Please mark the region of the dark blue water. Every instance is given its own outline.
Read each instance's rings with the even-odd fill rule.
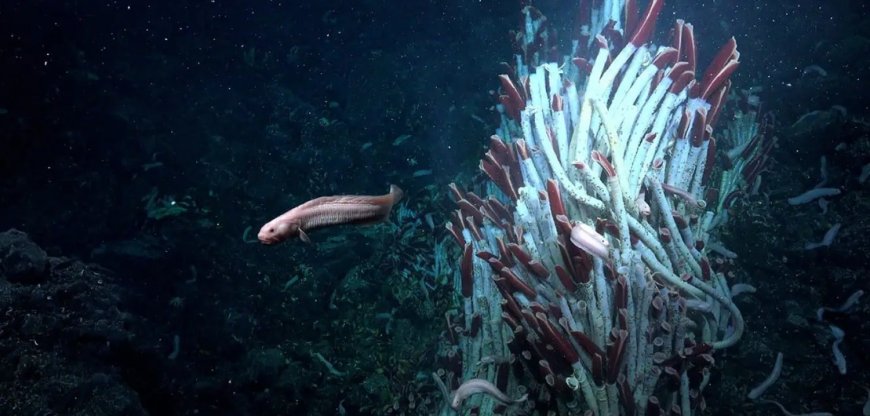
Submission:
[[[451,181],[473,186],[483,183],[477,164],[500,120],[493,108],[503,61],[512,60],[511,30],[519,28],[521,2],[478,1],[236,2],[7,1],[0,2],[0,232],[17,229],[0,240],[0,415],[237,415],[434,414],[444,401],[431,378],[446,327],[444,313],[457,305],[452,281],[458,253],[443,226],[454,206],[446,190]],[[832,313],[824,323],[814,317],[817,307],[840,305],[854,290],[867,290],[868,184],[857,179],[870,160],[868,81],[870,77],[870,15],[864,3],[847,1],[767,2],[721,1],[666,3],[655,37],[664,40],[675,17],[694,22],[700,62],[708,62],[725,38],[736,36],[742,66],[733,78],[735,94],[752,87],[774,118],[777,141],[758,193],[736,207],[723,241],[739,254],[733,278],[759,288],[740,302],[750,331],[739,346],[720,354],[705,396],[708,414],[776,414],[775,407],[747,401],[744,394],[766,375],[777,351],[789,351],[779,388],[768,393],[794,412],[819,411],[858,415],[867,398],[868,301],[864,298],[848,313]],[[406,196],[388,224],[313,232],[311,245],[295,240],[270,248],[255,242],[259,226],[297,204],[322,195],[386,193],[392,183],[403,187]],[[828,184],[842,190],[824,212],[816,205],[793,207],[783,202],[818,183],[822,155],[828,163]],[[534,4],[548,16],[559,46],[567,47],[575,2],[541,1]],[[848,374],[841,376],[833,365],[828,322],[843,327]],[[836,222],[844,225],[834,245],[818,250],[802,250]],[[446,241],[447,263],[434,260],[435,246]]]

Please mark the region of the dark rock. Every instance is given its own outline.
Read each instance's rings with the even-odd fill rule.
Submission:
[[[48,275],[48,258],[46,252],[29,239],[27,234],[14,228],[0,234],[0,278],[4,278],[10,282],[33,284],[44,282]]]

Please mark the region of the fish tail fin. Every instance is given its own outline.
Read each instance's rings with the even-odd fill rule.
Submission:
[[[399,202],[402,198],[404,194],[402,190],[402,189],[395,185],[391,184],[389,194],[392,198],[392,203],[395,204]]]

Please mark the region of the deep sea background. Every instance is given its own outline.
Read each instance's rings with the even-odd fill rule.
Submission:
[[[499,120],[493,109],[501,62],[512,58],[509,31],[519,27],[519,1],[91,1],[4,1],[0,1],[0,232],[16,228],[0,237],[0,265],[21,253],[52,265],[50,274],[0,269],[0,415],[85,415],[430,414],[443,400],[430,379],[444,314],[453,300],[448,267],[455,267],[455,251],[446,266],[433,260],[434,247],[446,239],[442,225],[452,204],[446,194],[447,183],[480,181],[476,164]],[[662,40],[675,17],[694,23],[700,62],[707,62],[726,38],[736,36],[742,64],[733,81],[736,89],[756,88],[766,110],[774,113],[779,140],[759,193],[735,207],[725,243],[739,255],[731,281],[752,283],[759,291],[739,300],[749,331],[738,346],[717,355],[717,375],[706,392],[709,414],[777,415],[774,407],[745,400],[745,392],[766,376],[777,350],[786,352],[784,376],[769,394],[794,412],[821,411],[857,416],[867,398],[870,307],[865,297],[852,312],[829,318],[847,332],[842,346],[850,371],[841,376],[831,362],[830,331],[814,314],[819,306],[837,306],[857,289],[869,290],[867,271],[870,232],[868,184],[856,178],[870,160],[870,12],[861,1],[680,1],[666,1],[655,39]],[[260,225],[298,203],[326,194],[384,194],[392,182],[406,190],[406,200],[388,225],[328,230],[312,234],[313,245],[294,241],[272,248],[251,241]],[[784,200],[819,183],[819,156],[827,157],[829,185],[842,188],[824,213],[816,205],[790,206]],[[575,2],[544,0],[533,2],[562,33],[569,33]],[[836,222],[844,225],[832,247],[811,251],[802,249]]]

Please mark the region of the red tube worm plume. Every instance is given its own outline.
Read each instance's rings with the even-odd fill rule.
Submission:
[[[472,337],[476,337],[481,327],[482,323],[482,318],[479,313],[474,313],[472,317],[471,324],[471,328],[468,329],[468,336]]]
[[[551,107],[554,112],[558,112],[563,111],[563,100],[561,96],[557,94],[552,97]]]
[[[522,178],[517,158],[511,147],[504,143],[499,137],[494,135],[490,140],[490,149],[484,155],[480,162],[479,168],[508,196],[515,201],[517,198],[516,190],[522,185]]]
[[[516,122],[520,122],[520,112],[525,109],[525,100],[513,82],[507,74],[503,74],[498,76],[501,82],[502,88],[505,93],[499,97],[501,102],[505,107],[505,110],[511,118],[513,118]]]
[[[689,71],[696,72],[696,54],[693,25],[689,23],[682,25],[682,40],[680,57],[686,61],[689,65]]]
[[[715,164],[717,144],[716,138],[710,137],[708,141],[708,145],[706,157],[705,168],[702,178],[701,183],[702,185],[706,186],[712,174]],[[717,199],[708,197],[706,199],[711,201],[715,201]]]
[[[616,177],[616,171],[610,163],[603,154],[596,150],[591,152],[591,158],[598,163],[599,163],[608,176],[608,178],[612,178]]]
[[[694,79],[695,74],[694,71],[689,70],[689,64],[685,62],[677,62],[671,69],[668,76],[673,82],[669,90],[670,93],[677,94],[689,85]]]
[[[614,328],[610,335],[611,344],[607,347],[607,382],[611,384],[616,383],[616,378],[619,374],[619,370],[622,365],[623,358],[625,357],[625,349],[628,339],[628,331]]]
[[[552,216],[555,218],[561,215],[567,215],[566,213],[565,206],[562,199],[559,187],[555,180],[551,179],[548,179],[547,184],[547,193]]]
[[[592,367],[591,371],[593,379],[596,385],[600,386],[604,384],[605,380],[604,359],[603,353],[602,355],[597,353],[592,356]]]
[[[636,415],[636,407],[632,389],[626,379],[625,375],[621,373],[618,376],[616,381],[619,392],[620,402],[625,410],[625,414],[630,415]]]
[[[471,298],[473,291],[473,259],[472,255],[473,251],[471,244],[467,243],[464,247],[462,258],[460,263],[461,281],[461,291],[464,298]]]
[[[459,246],[462,247],[465,245],[465,241],[460,231],[456,230],[455,226],[454,226],[453,222],[449,222],[444,226],[452,236]]]
[[[704,108],[698,108],[696,111],[696,115],[694,121],[692,125],[691,144],[694,147],[699,147],[702,145],[705,134],[706,124],[706,117],[707,113]]]
[[[720,50],[707,69],[701,83],[703,87],[701,98],[709,101],[708,97],[726,82],[732,73],[736,70],[739,65],[739,53],[736,49],[736,41],[732,36]]]
[[[537,294],[533,288],[529,286],[524,282],[510,269],[506,267],[502,267],[498,272],[501,277],[505,279],[509,286],[514,291],[518,291],[524,294],[527,298],[532,299],[536,298]]]
[[[653,65],[660,69],[664,69],[670,66],[675,64],[678,60],[679,56],[679,51],[676,49],[671,47],[667,47],[661,49],[653,59]]]
[[[463,199],[456,203],[462,212],[464,217],[473,219],[475,224],[481,224],[483,221],[483,215],[481,211],[471,203],[467,200]]]
[[[507,246],[502,238],[498,237],[496,240],[499,250],[499,256],[498,260],[506,267],[512,267],[515,265],[514,258],[508,250]]]
[[[636,0],[626,0],[624,9],[625,13],[624,33],[633,33],[635,30],[638,23],[639,17],[639,13],[637,4]]]
[[[561,265],[556,265],[555,269],[557,276],[560,282],[567,291],[571,294],[576,288],[576,284],[573,280],[570,275]]]
[[[711,95],[711,97],[708,97],[708,102],[710,103],[711,107],[708,113],[708,125],[715,126],[728,90],[730,89],[731,82],[729,79],[724,85]]]
[[[555,225],[560,236],[564,236],[569,238],[572,226],[570,222],[567,217],[568,216],[563,215],[559,215],[554,217]]]
[[[645,43],[649,38],[654,30],[655,22],[660,12],[663,5],[663,0],[652,0],[649,5],[641,21],[639,26],[629,41],[634,47],[638,47]]]
[[[677,51],[681,51],[682,47],[682,33],[683,35],[682,27],[686,22],[682,19],[676,19],[674,26],[670,31],[671,43],[671,47],[677,50]]]
[[[540,279],[546,279],[549,275],[549,271],[538,261],[532,258],[533,257],[519,245],[514,243],[507,244],[507,249],[513,256],[516,260],[524,266],[526,270],[533,274]]]
[[[570,343],[567,338],[552,325],[544,313],[536,313],[534,318],[536,318],[543,336],[560,354],[566,361],[572,365],[579,361],[579,355]]]

